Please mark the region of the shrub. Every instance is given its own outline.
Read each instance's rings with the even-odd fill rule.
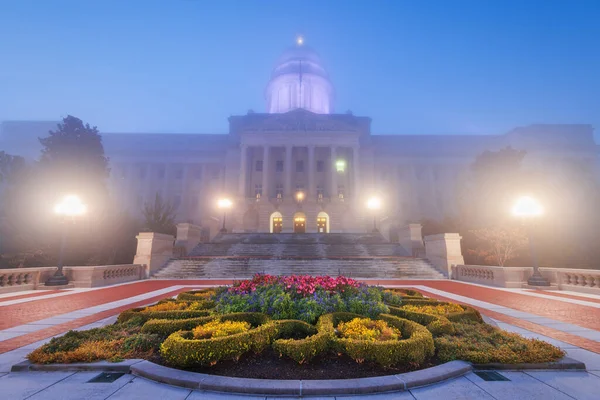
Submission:
[[[465,311],[460,305],[453,303],[440,303],[435,305],[423,305],[419,306],[413,305],[405,305],[401,308],[408,311],[444,316],[453,313],[461,313]]]
[[[508,363],[506,364],[552,362],[561,358],[565,355],[564,351],[548,343],[535,339],[528,339],[514,333],[510,333],[486,324],[470,323],[455,323],[456,335],[445,335],[434,339],[439,359],[444,362],[459,359],[477,364],[494,363]]]
[[[434,345],[431,333],[424,327],[418,323],[386,314],[383,314],[377,317],[402,332],[402,339],[397,340],[377,341],[358,340],[341,338],[335,339],[336,347],[347,354],[356,361],[360,363],[364,361],[373,361],[384,367],[388,367],[408,362],[416,364],[420,364],[430,357],[434,354]],[[347,320],[348,315],[338,316],[336,312],[334,315],[334,320]]]
[[[277,321],[278,328],[277,339],[273,343],[273,349],[282,356],[284,355],[292,359],[301,364],[308,362],[317,355],[324,352],[328,349],[332,332],[324,330],[320,332],[312,325],[302,321],[294,320]]]
[[[143,353],[152,351],[158,349],[162,341],[161,335],[141,333],[136,335],[125,338],[121,346],[122,352],[127,353]]]
[[[140,330],[144,333],[151,333],[160,335],[164,337],[181,330],[191,330],[200,325],[217,319],[219,317],[213,316],[203,316],[205,317],[200,317],[184,319],[178,319],[174,320],[168,319],[152,319],[146,322]]]
[[[151,306],[149,306],[141,310],[141,312],[153,312],[172,311],[187,310],[190,304],[187,302],[183,302],[167,301]]]
[[[212,312],[209,310],[185,310],[163,311],[143,312],[143,308],[136,308],[125,311],[120,314],[117,320],[118,323],[122,323],[127,322],[133,319],[137,321],[141,321],[142,324],[151,319],[185,319],[209,316]]]
[[[26,357],[32,362],[42,364],[53,363],[64,363],[91,362],[99,360],[109,360],[118,358],[119,348],[123,341],[124,340],[104,340],[83,342],[76,349],[65,351],[45,352],[43,347],[36,349]]]
[[[168,364],[178,367],[209,366],[223,360],[237,360],[245,353],[252,351],[258,354],[264,350],[271,342],[276,333],[276,326],[274,322],[269,322],[249,331],[232,335],[208,339],[192,339],[191,332],[178,331],[170,335],[162,344],[160,348],[161,354]]]
[[[446,334],[450,334],[454,333],[454,326],[446,317],[442,316],[413,311],[409,311],[406,307],[399,308],[393,307],[389,307],[391,315],[410,320],[418,323],[426,327],[434,337]]]
[[[185,292],[178,294],[177,300],[196,301],[201,300],[210,300],[212,296],[216,293],[214,289],[204,289],[200,290]]]
[[[257,312],[243,312],[239,313],[232,313],[220,316],[219,319],[222,321],[242,321],[247,322],[253,327],[257,327],[266,323],[270,320],[269,316],[263,313]]]
[[[397,328],[391,327],[383,320],[374,320],[367,318],[355,318],[347,322],[342,322],[338,325],[337,329],[341,337],[350,339],[372,341],[398,340],[401,336],[401,332]]]
[[[193,334],[195,339],[206,339],[227,336],[248,331],[251,327],[248,322],[240,321],[212,321],[205,324],[200,325],[193,329]]]

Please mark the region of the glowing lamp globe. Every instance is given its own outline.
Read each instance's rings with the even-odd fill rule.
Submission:
[[[541,205],[537,200],[533,198],[528,196],[523,197],[519,198],[513,207],[512,212],[514,216],[527,218],[538,217],[543,214],[543,209]]]
[[[376,210],[381,208],[381,203],[380,199],[376,197],[373,197],[369,199],[367,203],[367,208],[372,210]]]
[[[54,211],[56,214],[71,217],[79,216],[84,214],[88,211],[86,205],[84,205],[79,197],[74,195],[68,195],[63,200],[54,207]]]
[[[231,207],[232,205],[232,201],[226,198],[222,199],[219,199],[218,202],[218,207],[221,209],[227,209]]]

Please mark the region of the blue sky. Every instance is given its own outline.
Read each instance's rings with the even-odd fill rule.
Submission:
[[[106,132],[139,132],[226,133],[228,116],[252,110],[264,111],[264,90],[276,58],[302,32],[307,44],[318,51],[330,73],[336,92],[336,111],[373,117],[373,132],[384,134],[496,134],[529,123],[588,123],[600,129],[600,0],[442,0],[438,1],[370,0],[311,1],[193,0],[0,0],[0,119],[53,120],[72,113]]]

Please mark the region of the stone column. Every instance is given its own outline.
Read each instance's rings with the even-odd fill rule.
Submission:
[[[264,146],[263,151],[264,151],[263,155],[263,159],[262,182],[262,195],[268,202],[270,195],[268,186],[269,180],[269,166],[270,146]]]
[[[360,171],[359,164],[359,150],[358,146],[353,146],[353,161],[352,165],[353,179],[353,195],[354,199],[358,199],[360,195],[359,180],[360,182],[359,171]]]
[[[310,196],[311,199],[316,199],[315,177],[315,162],[314,158],[315,150],[315,146],[308,146],[308,179],[307,198]]]
[[[292,183],[292,162],[293,146],[286,146],[285,164],[285,168],[284,175],[285,173],[284,188],[284,197],[288,197],[293,196],[291,185]]]
[[[247,189],[246,180],[247,158],[248,145],[241,145],[241,163],[240,167],[239,190],[239,194],[244,200],[247,196],[246,189]]]
[[[330,147],[331,160],[330,164],[331,172],[331,178],[330,185],[331,183],[330,192],[330,197],[333,201],[333,199],[337,199],[338,195],[337,174],[336,157],[337,159],[336,150],[336,146]]]

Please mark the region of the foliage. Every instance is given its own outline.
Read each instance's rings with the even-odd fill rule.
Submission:
[[[367,318],[355,318],[350,321],[340,323],[337,328],[340,337],[357,340],[376,341],[397,340],[401,336],[401,332],[397,328],[388,326],[386,322],[382,320],[374,320]]]
[[[436,315],[440,315],[444,316],[451,313],[457,313],[464,312],[464,309],[460,305],[453,303],[443,303],[435,305],[422,305],[424,306],[406,305],[401,308],[407,311],[417,312]]]
[[[195,339],[204,339],[220,337],[236,334],[248,331],[251,327],[250,323],[243,321],[212,321],[205,324],[197,326],[192,332]]]
[[[426,327],[434,337],[445,334],[452,334],[454,330],[453,324],[444,316],[423,313],[418,311],[410,311],[404,307],[400,308],[394,307],[390,307],[390,314],[402,318],[416,322]]]
[[[216,312],[222,314],[234,312],[263,312],[276,320],[283,319],[298,319],[314,324],[321,315],[337,311],[346,311],[353,312],[370,317],[374,317],[381,313],[388,311],[387,307],[382,301],[382,290],[376,287],[370,287],[346,278],[340,279],[317,277],[291,277],[291,279],[282,279],[275,277],[257,275],[251,280],[239,282],[230,290],[222,292],[216,296]]]
[[[403,319],[391,315],[383,314],[378,317],[389,325],[397,329],[404,334],[401,340],[372,341],[341,338],[335,339],[334,346],[340,351],[342,351],[359,363],[366,361],[373,361],[384,367],[388,367],[402,363],[422,364],[423,362],[434,354],[434,345],[431,333],[424,327],[418,323]],[[340,313],[334,313],[334,323],[344,322],[357,317],[356,315]]]
[[[200,325],[214,320],[218,317],[212,316],[204,316],[202,317],[180,319],[151,319],[144,323],[141,330],[144,333],[154,333],[166,337],[175,332],[182,330],[186,331],[191,330]]]
[[[518,254],[517,252],[528,244],[528,239],[523,229],[517,228],[502,228],[497,227],[493,228],[476,229],[471,231],[477,238],[488,246],[493,257],[497,264],[497,265],[502,266],[509,260],[513,258]]]
[[[459,359],[478,364],[493,363],[505,363],[509,364],[526,363],[538,363],[556,361],[565,355],[564,351],[548,343],[535,339],[528,339],[514,333],[510,333],[486,324],[462,323],[455,323],[456,334],[434,338],[438,356],[443,362]]]
[[[176,213],[176,209],[175,205],[163,199],[160,193],[156,193],[154,201],[151,203],[145,203],[142,212],[145,221],[144,224],[146,230],[157,233],[170,234],[174,235],[176,232],[175,219]]]
[[[211,298],[216,293],[214,289],[204,289],[202,290],[185,292],[178,294],[177,299],[180,300],[197,301],[202,299],[207,300]]]
[[[334,337],[334,331],[331,313],[320,317],[316,328],[306,322],[293,320],[284,320],[278,321],[278,331],[277,338],[272,345],[273,349],[282,356],[284,355],[294,360],[300,364],[307,363],[316,356],[323,353],[329,349],[330,344]],[[295,336],[302,335],[302,338],[292,338],[291,335]]]

